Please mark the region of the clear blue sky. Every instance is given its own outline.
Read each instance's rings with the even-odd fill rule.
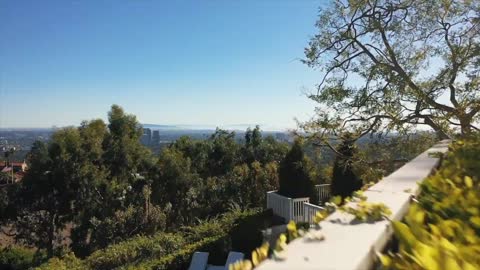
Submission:
[[[41,127],[77,125],[84,119],[105,118],[111,104],[120,104],[127,112],[135,114],[142,123],[211,125],[262,124],[274,127],[295,127],[294,118],[306,119],[313,114],[314,103],[308,100],[303,93],[318,81],[318,73],[299,62],[310,36],[315,34],[315,23],[319,8],[327,0],[225,0],[157,1],[149,0],[97,1],[5,1],[0,2],[0,127]]]

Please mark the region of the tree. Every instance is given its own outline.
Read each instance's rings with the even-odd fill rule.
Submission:
[[[192,164],[189,158],[184,156],[182,152],[174,148],[167,148],[161,153],[156,167],[157,173],[153,180],[152,187],[152,202],[157,205],[169,205],[170,210],[167,222],[167,226],[184,225],[192,222],[195,218],[200,216],[199,210],[200,206],[200,199],[202,184],[199,175],[192,171]]]
[[[145,164],[141,164],[149,157],[147,149],[140,142],[140,138],[143,133],[142,128],[134,115],[126,114],[120,106],[116,105],[112,105],[111,110],[108,114],[109,120],[108,128],[109,132],[104,142],[105,153],[104,158],[110,170],[111,175],[123,182],[135,181],[131,174],[139,172]]]
[[[428,0],[420,1],[408,0],[340,0],[321,12],[316,25],[319,31],[311,40],[305,51],[306,59],[302,61],[312,68],[320,68],[324,73],[316,93],[311,94],[310,98],[319,103],[317,118],[302,125],[305,130],[316,137],[322,144],[328,144],[329,136],[338,136],[345,131],[354,132],[357,138],[370,132],[393,131],[407,131],[419,125],[424,125],[436,131],[440,138],[445,138],[458,130],[463,134],[469,133],[474,129],[478,130],[480,103],[479,79],[480,47],[480,1]]]
[[[358,154],[358,150],[353,139],[351,135],[347,134],[342,138],[342,143],[338,147],[338,151],[339,155],[337,155],[334,164],[332,176],[331,190],[332,196],[341,196],[343,199],[347,197],[351,196],[354,191],[361,189],[363,183],[354,170],[354,166],[356,155]]]
[[[252,131],[249,127],[246,131],[245,136],[245,143],[241,150],[242,158],[243,162],[250,164],[255,161],[265,164],[272,162],[280,162],[283,158],[288,150],[288,144],[279,142],[275,140],[272,136],[262,137],[261,131],[259,126],[257,125]]]
[[[230,132],[217,128],[214,134],[211,135],[208,141],[210,145],[210,150],[208,155],[207,164],[207,169],[211,176],[216,176],[225,174],[233,169],[238,158],[237,157],[238,145],[235,140],[235,132]]]
[[[139,227],[146,228],[150,225],[137,222],[139,213],[143,213],[144,217],[148,214],[144,209],[145,203],[150,198],[145,198],[141,191],[151,183],[145,179],[154,164],[151,152],[140,143],[142,129],[135,116],[130,114],[126,114],[120,106],[113,104],[108,115],[109,121],[107,126],[102,120],[95,120],[83,123],[78,130],[80,134],[82,152],[77,156],[81,161],[78,166],[82,176],[78,183],[75,221],[77,226],[72,230],[73,248],[77,254],[85,255],[97,248],[107,245],[108,241],[90,241],[91,237],[100,234],[105,234],[105,229],[112,229],[108,234],[104,235],[104,239],[115,239],[129,236],[124,231],[137,232]],[[123,226],[121,230],[116,227],[109,226],[108,221],[113,219],[117,216],[121,216],[123,220],[119,226]],[[150,222],[149,218],[141,221]],[[104,223],[93,222],[99,220]],[[134,227],[128,226],[135,223]]]
[[[52,142],[48,145],[37,141],[33,146],[29,156],[30,167],[21,183],[20,189],[16,196],[17,219],[15,220],[16,238],[29,244],[33,244],[37,247],[46,249],[49,257],[53,256],[54,250],[62,240],[61,230],[73,219],[73,210],[80,173],[78,160],[80,148],[79,132],[71,127],[56,132],[52,137]]]
[[[101,120],[84,121],[79,128],[70,127],[55,131],[49,143],[35,142],[28,156],[29,169],[13,195],[9,196],[7,212],[15,216],[6,221],[14,224],[18,240],[48,251],[48,255],[52,256],[55,250],[63,241],[65,228],[74,227],[71,231],[72,247],[77,254],[86,255],[93,249],[109,243],[100,239],[116,239],[128,236],[128,232],[148,232],[162,226],[162,215],[157,207],[149,205],[150,199],[144,197],[150,192],[142,193],[143,188],[148,188],[150,183],[143,177],[153,165],[151,153],[139,143],[141,129],[134,116],[125,114],[119,106],[113,105],[109,115],[109,127]],[[117,218],[122,217],[121,223],[110,226],[108,222]],[[91,241],[92,237],[97,237],[99,241]]]
[[[176,140],[171,146],[171,147],[176,149],[183,153],[183,155],[191,160],[192,166],[192,170],[202,175],[210,175],[207,169],[207,165],[208,157],[211,147],[208,140],[194,140],[188,136],[182,136]]]
[[[278,189],[278,174],[277,163],[273,162],[262,164],[257,161],[255,161],[250,164],[245,164],[237,165],[230,174],[227,175],[227,183],[223,191],[225,199],[224,201],[227,201],[238,204],[243,209],[247,209],[253,207],[264,207],[266,202],[266,192]]]
[[[305,155],[302,149],[302,143],[300,139],[296,139],[290,150],[280,164],[279,169],[279,193],[282,195],[293,198],[308,197],[314,197],[314,185],[312,179],[312,173],[313,167],[309,159]]]

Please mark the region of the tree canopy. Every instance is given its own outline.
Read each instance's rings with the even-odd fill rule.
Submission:
[[[314,187],[312,171],[312,164],[309,158],[304,153],[302,147],[302,141],[297,137],[292,147],[280,164],[279,169],[279,185],[280,183],[279,193],[285,196],[293,198],[308,197],[314,197]]]
[[[323,72],[316,92],[311,94],[310,98],[319,104],[316,117],[302,125],[305,130],[324,142],[328,136],[337,136],[343,132],[353,132],[358,137],[372,132],[408,131],[421,125],[433,128],[441,138],[445,138],[458,131],[465,134],[478,129],[480,105],[479,77],[480,49],[480,1],[428,0],[422,1],[408,0],[337,0],[325,9],[321,10],[316,26],[318,31],[311,39],[306,49],[304,63]]]
[[[332,177],[331,190],[332,196],[340,196],[344,198],[350,197],[354,191],[359,190],[363,185],[362,179],[360,179],[354,169],[354,165],[355,159],[358,154],[358,150],[350,135],[346,134],[342,139],[342,141],[338,147],[338,152],[342,155],[337,155],[334,162]]]

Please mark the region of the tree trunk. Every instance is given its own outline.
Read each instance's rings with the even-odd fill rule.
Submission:
[[[470,121],[471,123],[470,119],[462,118],[460,118],[461,133],[463,137],[464,136],[470,134],[471,132]]]
[[[47,254],[49,258],[53,257],[55,235],[56,227],[56,222],[57,216],[56,214],[52,214],[51,217],[48,235]]]
[[[450,135],[449,137],[442,128],[430,119],[431,118],[426,117],[425,119],[424,117],[425,124],[429,125],[436,133],[438,139],[441,140],[450,139]]]

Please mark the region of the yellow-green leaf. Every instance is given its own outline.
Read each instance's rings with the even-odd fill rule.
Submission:
[[[405,224],[401,222],[397,221],[393,221],[392,224],[395,234],[399,239],[402,244],[408,249],[406,250],[411,250],[415,245],[416,244],[416,240],[409,227]]]
[[[475,227],[480,228],[480,217],[478,216],[473,216],[475,217],[472,217],[471,216],[470,221]]]
[[[340,196],[335,196],[329,201],[332,203],[336,205],[340,205],[342,201],[342,197]]]
[[[388,255],[380,254],[381,253],[377,254],[380,260],[381,264],[385,267],[390,267],[392,264],[392,260]]]
[[[467,176],[465,176],[464,180],[465,184],[468,188],[472,188],[473,186],[473,181],[471,177]]]

